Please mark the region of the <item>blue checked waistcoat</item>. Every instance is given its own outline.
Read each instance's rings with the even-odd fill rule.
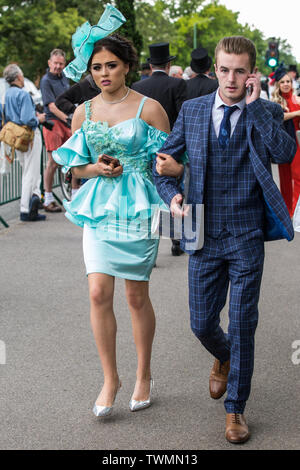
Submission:
[[[294,234],[288,211],[279,190],[272,177],[271,170],[271,160],[275,163],[290,163],[296,152],[296,144],[283,128],[283,112],[280,106],[265,100],[258,99],[247,106],[243,115],[245,132],[243,137],[237,145],[236,149],[242,156],[246,136],[248,151],[248,155],[255,177],[260,188],[260,197],[263,207],[263,228],[266,241],[284,238],[292,241]],[[186,202],[193,207],[197,204],[203,204],[205,199],[205,186],[207,173],[209,153],[209,140],[212,109],[215,98],[215,93],[184,102],[174,127],[160,151],[172,155],[177,161],[186,150],[188,154],[190,171],[188,194]],[[173,197],[180,192],[176,178],[158,175],[154,163],[153,168],[153,176],[159,193],[162,199],[169,205]],[[260,228],[261,222],[261,213],[254,215],[253,208],[256,204],[256,195],[252,200],[252,195],[250,190],[246,201],[241,201],[245,217],[248,211],[249,220],[255,217],[251,223],[256,228]],[[241,177],[238,182],[243,193],[249,182]],[[186,240],[183,234],[181,246],[188,254],[192,254],[196,251],[185,249]],[[239,230],[239,224],[238,220],[232,220],[232,230]],[[229,205],[234,205],[232,201],[228,200]],[[249,226],[249,231],[253,228]]]
[[[263,229],[264,210],[261,189],[256,178],[249,156],[249,149],[246,130],[246,110],[245,108],[236,125],[234,132],[225,149],[222,149],[216,135],[212,118],[210,122],[208,144],[208,152],[204,196],[205,218],[205,233],[217,238],[222,232],[229,232],[235,236],[260,228]]]

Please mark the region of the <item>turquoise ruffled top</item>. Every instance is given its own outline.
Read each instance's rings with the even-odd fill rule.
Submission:
[[[105,122],[90,120],[90,101],[86,102],[86,118],[82,125],[57,151],[53,152],[53,157],[58,164],[63,166],[66,172],[69,168],[96,162],[101,153],[105,153],[119,159],[123,167],[123,174],[114,178],[102,176],[92,178],[82,185],[72,201],[63,201],[67,216],[71,221],[80,226],[101,227],[103,232],[124,222],[128,225],[135,221],[139,224],[144,220],[149,220],[158,207],[168,210],[158,194],[155,186],[152,181],[152,162],[167,137],[167,134],[151,126],[139,117],[145,98],[144,96],[141,103],[136,117],[124,121],[111,127]]]

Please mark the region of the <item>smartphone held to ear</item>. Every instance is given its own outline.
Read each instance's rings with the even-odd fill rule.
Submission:
[[[251,96],[253,92],[253,87],[252,85],[248,85],[250,86],[246,87],[246,94],[249,96]]]

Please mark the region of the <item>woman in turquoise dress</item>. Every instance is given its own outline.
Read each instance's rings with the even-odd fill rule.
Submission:
[[[136,54],[130,42],[115,33],[95,43],[88,67],[96,84],[101,90],[101,94],[77,108],[72,121],[72,137],[53,154],[57,163],[67,168],[71,167],[75,178],[89,178],[70,203],[65,201],[66,216],[73,222],[83,227],[83,250],[89,287],[91,310],[91,323],[104,374],[104,384],[93,409],[96,416],[106,416],[111,413],[116,394],[121,385],[116,362],[116,322],[113,310],[114,281],[117,276],[125,279],[126,296],[131,315],[138,362],[135,387],[130,402],[130,409],[135,412],[150,405],[150,392],[153,384],[150,366],[152,345],[155,328],[155,316],[149,296],[149,278],[157,256],[159,239],[151,237],[151,217],[155,208],[164,206],[152,181],[151,171],[152,161],[167,136],[169,125],[167,115],[159,103],[125,87],[125,76],[136,63]],[[166,172],[170,175],[180,176],[184,166],[171,160]],[[104,163],[100,157],[104,153],[119,159],[120,164],[115,168]]]

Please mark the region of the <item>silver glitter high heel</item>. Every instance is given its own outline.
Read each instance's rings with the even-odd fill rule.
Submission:
[[[120,380],[118,386],[117,390],[112,406],[102,406],[95,404],[93,408],[93,413],[98,417],[104,417],[108,416],[112,413],[113,409],[114,401],[115,403],[116,396],[122,384]]]
[[[150,405],[151,407],[151,393],[154,386],[154,381],[151,377],[150,382],[150,392],[149,397],[147,400],[143,401],[139,401],[132,399],[130,400],[129,405],[131,411],[138,411],[149,407]]]

